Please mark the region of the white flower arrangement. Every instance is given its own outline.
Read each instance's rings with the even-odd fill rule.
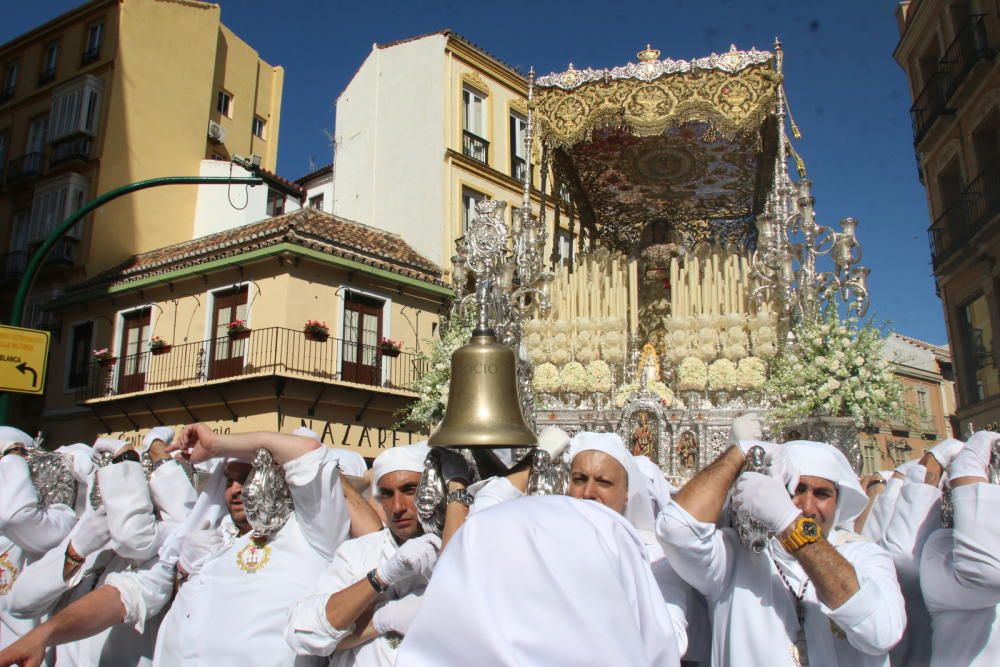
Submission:
[[[572,326],[570,322],[564,320],[560,320],[555,322],[552,328],[553,333],[560,334],[567,334],[572,330]]]
[[[710,344],[715,346],[719,341],[719,331],[712,327],[703,327],[698,332],[698,340],[699,344],[704,345]]]
[[[722,317],[722,326],[728,329],[735,328],[742,330],[746,323],[746,319],[742,314],[736,313],[728,313]]]
[[[544,349],[540,348],[528,348],[528,355],[529,359],[533,365],[543,364],[548,360],[548,356]]]
[[[564,346],[555,346],[552,350],[549,356],[549,360],[557,366],[561,366],[570,361],[571,357],[570,349]]]
[[[541,333],[535,332],[530,332],[525,337],[525,342],[527,346],[532,347],[541,347],[544,340]]]
[[[773,358],[777,352],[776,346],[772,343],[763,343],[765,344],[755,346],[754,349],[756,356],[766,359]]]
[[[701,314],[694,317],[691,328],[703,329],[704,328],[718,328],[718,320],[717,316],[706,314]]]
[[[589,346],[582,347],[577,350],[575,356],[577,360],[584,364],[587,364],[598,359],[598,353],[597,349]]]
[[[605,360],[611,363],[619,363],[623,361],[625,357],[625,347],[622,343],[617,345],[606,347],[602,346],[602,354]]]
[[[715,390],[730,391],[736,389],[738,379],[736,365],[728,359],[723,358],[715,361],[708,367],[707,377],[708,381],[708,388]]]
[[[586,368],[588,376],[588,390],[592,393],[607,393],[611,391],[612,385],[612,375],[610,367],[607,362],[600,360],[594,360],[589,363]]]
[[[737,362],[746,356],[746,348],[742,345],[738,344],[736,345],[727,345],[722,350],[722,356],[730,361]]]
[[[879,330],[870,323],[860,325],[855,317],[840,322],[836,312],[830,311],[817,321],[803,323],[795,327],[796,343],[771,362],[770,377],[766,384],[767,392],[778,399],[774,415],[782,425],[792,424],[814,415],[851,417],[857,426],[904,421],[910,417],[903,396],[903,387],[881,356],[884,340]]]
[[[717,357],[717,348],[715,344],[703,344],[694,349],[695,356],[696,356],[705,362],[709,362]]]
[[[731,327],[724,330],[721,336],[721,338],[723,345],[744,345],[747,339],[747,335],[745,331],[742,327]]]
[[[588,389],[588,376],[586,370],[580,362],[576,361],[571,361],[562,367],[560,371],[560,385],[563,390],[575,393],[587,393]]]
[[[678,388],[683,391],[699,391],[705,389],[708,380],[707,367],[704,361],[696,357],[690,356],[683,359],[679,365],[677,371]]]
[[[550,363],[542,363],[534,368],[533,383],[533,387],[536,392],[549,394],[557,392],[560,387],[560,373],[556,366]]]
[[[739,360],[737,367],[737,388],[744,390],[758,390],[764,387],[766,379],[766,365],[760,358],[754,357],[747,357]]]
[[[474,324],[471,314],[465,314],[460,311],[447,320],[442,322],[439,332],[439,338],[428,340],[430,353],[419,353],[419,359],[428,369],[409,387],[421,397],[415,402],[397,413],[398,419],[397,426],[412,422],[431,428],[443,418],[446,405],[450,380],[451,360],[452,353],[461,346],[469,342]]]
[[[523,326],[524,332],[528,334],[539,333],[545,330],[545,322],[537,319],[532,319],[525,322]]]

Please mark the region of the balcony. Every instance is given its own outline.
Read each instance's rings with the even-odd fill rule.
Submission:
[[[32,152],[10,161],[7,172],[6,182],[8,185],[19,182],[33,180],[37,179],[42,174],[43,154],[39,152]]]
[[[15,93],[15,86],[9,86],[0,90],[0,104],[2,104],[13,98]]]
[[[100,48],[101,47],[98,46],[85,50],[82,55],[81,62],[81,66],[88,64],[97,60],[100,56]]]
[[[523,182],[526,174],[526,161],[520,157],[512,156],[511,159],[511,173],[513,177],[519,181]]]
[[[39,76],[38,82],[38,86],[40,87],[55,80],[56,69],[53,67],[42,71]]]
[[[958,250],[965,247],[968,242],[1000,213],[1000,158],[988,165],[942,213],[933,223],[928,231],[931,245],[932,261],[935,270]]]
[[[463,154],[485,164],[488,164],[488,152],[489,142],[481,137],[464,129],[463,134]]]
[[[931,75],[925,86],[912,105],[910,111],[915,144],[919,144],[938,117],[945,113],[953,113],[953,110],[946,108],[946,83],[945,76],[942,71],[938,71]]]
[[[86,386],[77,391],[77,401],[81,403],[141,392],[145,393],[203,386],[221,380],[231,381],[272,376],[290,377],[320,382],[383,388],[412,395],[409,387],[429,370],[427,361],[412,353],[401,352],[396,358],[384,355],[380,348],[349,343],[334,337],[321,341],[307,339],[301,330],[274,327],[254,330],[244,339],[233,339],[228,336],[172,346],[168,352],[156,354],[149,351],[121,358],[110,364],[95,364],[90,368]]]
[[[940,62],[940,69],[944,78],[945,98],[949,99],[955,92],[973,68],[978,62],[992,58],[995,52],[988,47],[987,35],[984,15],[971,15],[959,30],[955,38],[946,50]]]
[[[2,256],[0,268],[3,282],[17,280],[23,275],[29,259],[34,253],[39,244],[35,244],[30,251],[19,250],[10,252]],[[72,238],[62,238],[54,246],[43,262],[42,267],[71,267],[76,265],[76,249],[78,241]]]
[[[89,160],[91,156],[90,153],[93,141],[91,137],[86,135],[76,135],[70,137],[61,139],[52,143],[49,160],[50,167],[76,160],[81,161]]]

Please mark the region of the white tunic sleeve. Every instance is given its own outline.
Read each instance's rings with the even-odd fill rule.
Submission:
[[[102,550],[97,551],[89,555],[83,565],[76,570],[69,580],[63,579],[63,569],[65,558],[65,550],[69,540],[69,535],[60,545],[48,551],[45,556],[27,566],[18,576],[7,598],[9,612],[16,617],[28,619],[37,618],[52,612],[62,595],[79,584],[83,578],[91,573]]]
[[[518,489],[505,477],[497,477],[488,481],[480,488],[475,493],[474,501],[470,509],[470,514],[473,514],[506,501],[525,495]]]
[[[338,458],[335,452],[325,447],[320,447],[284,464],[285,477],[290,489],[297,519],[307,540],[314,549],[328,560],[332,559],[339,546],[347,539],[350,527],[350,520],[340,480],[337,464]]]
[[[859,590],[834,611],[821,604],[822,611],[843,630],[849,643],[860,652],[876,656],[888,653],[899,641],[905,629],[906,619],[904,602],[892,560],[886,551],[878,546],[867,542],[854,542],[837,549],[854,568],[859,585]]]
[[[66,505],[58,504],[46,507],[40,505],[38,493],[31,480],[27,461],[19,455],[8,455],[0,459],[0,532],[25,551],[34,554],[43,554],[60,543],[74,526],[77,518],[73,510]]]
[[[107,520],[111,547],[121,556],[128,559],[146,560],[156,555],[161,540],[148,483],[140,463],[133,461],[126,461],[100,468],[97,477],[107,514]]]
[[[652,572],[661,592],[666,608],[672,624],[678,647],[678,655],[683,657],[687,651],[688,641],[687,603],[689,598],[689,587],[674,570],[668,559],[663,558],[651,564]]]
[[[921,586],[929,612],[991,608],[1000,603],[1000,532],[993,528],[1000,513],[1000,485],[977,483],[959,487],[953,490],[954,530],[938,530],[929,538],[922,555],[920,573]]]
[[[892,515],[904,480],[891,477],[882,493],[878,495],[873,503],[872,508],[862,530],[862,535],[871,541],[878,543],[882,537]]]
[[[297,655],[312,655],[327,656],[333,653],[340,642],[354,631],[354,626],[341,630],[335,628],[330,624],[326,614],[326,605],[331,595],[346,588],[362,578],[366,573],[358,573],[358,563],[353,563],[348,553],[349,549],[341,547],[336,553],[332,563],[327,567],[316,586],[316,590],[324,592],[301,599],[290,611],[285,629],[285,640]]]
[[[149,487],[153,502],[159,510],[162,523],[169,529],[179,526],[192,510],[197,498],[195,490],[180,464],[175,461],[168,461],[154,471],[149,481]]]
[[[124,625],[135,627],[137,632],[143,633],[145,621],[159,614],[172,599],[174,583],[174,567],[162,560],[152,558],[138,570],[112,573],[106,577],[105,584],[118,590],[120,599],[125,609]]]
[[[683,580],[708,598],[715,598],[724,591],[732,569],[733,559],[733,537],[726,535],[726,529],[719,529],[716,525],[698,521],[675,502],[671,501],[669,505],[661,511],[656,524],[657,538],[668,560]]]
[[[907,585],[917,583],[919,572],[920,554],[929,535],[941,525],[940,505],[941,491],[933,485],[905,480],[892,515],[887,525],[880,543],[888,552],[894,563],[900,580]],[[923,466],[917,466],[918,469],[925,470]]]

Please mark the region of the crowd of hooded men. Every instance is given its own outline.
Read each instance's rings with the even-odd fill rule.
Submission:
[[[761,441],[760,423],[749,415],[734,421],[728,447],[680,490],[671,486],[653,461],[632,455],[615,434],[583,432],[571,437],[552,427],[539,434],[539,447],[570,460],[568,495],[527,496],[529,468],[470,484],[461,474],[445,476],[447,508],[441,535],[425,533],[414,504],[428,449],[425,443],[385,450],[367,471],[363,458],[347,450],[322,446],[313,432],[218,434],[203,425],[153,429],[138,448],[114,439],[62,447],[80,487],[75,506],[42,503],[29,466],[34,440],[16,429],[0,426],[0,666],[240,665],[434,666],[445,665],[766,665],[771,666],[1000,665],[1000,533],[990,520],[1000,515],[1000,489],[989,481],[994,432],[977,432],[966,442],[948,439],[901,467],[859,479],[842,453],[830,444],[802,441],[775,444]],[[294,510],[277,531],[262,541],[248,522],[242,494],[256,452],[267,449],[284,476]],[[763,543],[751,549],[733,526],[751,523],[766,534]],[[751,447],[762,447],[769,465],[763,473],[743,466]]]

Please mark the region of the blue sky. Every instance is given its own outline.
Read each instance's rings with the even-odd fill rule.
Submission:
[[[577,67],[623,65],[649,42],[666,57],[687,59],[727,50],[734,42],[738,48],[769,48],[777,35],[784,46],[786,83],[791,110],[804,136],[797,144],[814,184],[818,222],[834,226],[844,216],[858,217],[865,264],[871,267],[872,313],[902,333],[936,343],[946,343],[940,300],[935,296],[926,231],[929,221],[925,192],[918,181],[908,111],[911,102],[903,72],[890,57],[898,39],[893,0],[841,0],[821,3],[790,0],[669,0],[608,3],[508,1],[504,2],[332,2],[317,0],[222,0],[222,21],[258,50],[263,58],[286,69],[279,154],[279,173],[293,179],[333,159],[325,132],[333,132],[334,101],[376,42],[385,42],[450,27],[504,61],[525,71],[532,65],[540,74],[564,70],[570,61]],[[66,0],[17,1],[5,3],[0,44],[80,3]]]

